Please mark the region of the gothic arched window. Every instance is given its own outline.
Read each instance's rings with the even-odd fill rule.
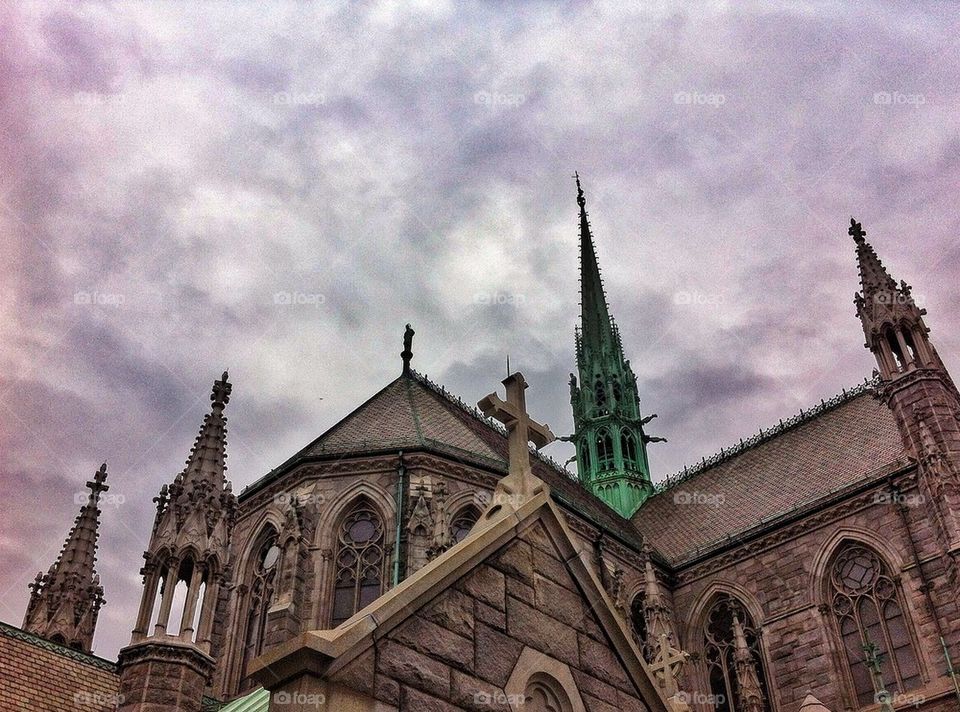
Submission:
[[[602,379],[598,378],[595,383],[594,390],[595,401],[598,409],[602,412],[606,412],[606,393],[603,381]]]
[[[615,463],[612,438],[606,429],[603,429],[598,432],[596,441],[598,465],[600,471],[614,469]]]
[[[630,432],[625,429],[621,432],[621,450],[625,465],[633,469],[637,469],[639,465],[637,458],[637,453],[636,440]]]
[[[246,624],[244,635],[244,671],[248,669],[249,663],[263,652],[268,610],[273,599],[281,551],[278,545],[277,533],[271,529],[261,536],[253,559],[251,575],[249,582],[249,593]]]
[[[335,560],[336,570],[331,621],[333,627],[337,626],[381,595],[385,557],[384,546],[384,528],[381,518],[372,505],[365,500],[360,500],[343,519],[338,530],[337,551]]]
[[[645,608],[645,594],[642,590],[632,599],[630,610],[631,627],[637,641],[647,661],[650,662],[652,647],[648,641],[648,632],[646,623]]]
[[[874,703],[874,692],[870,672],[865,663],[864,644],[873,643],[882,655],[881,668],[884,682],[890,691],[905,692],[919,687],[922,683],[918,661],[900,602],[897,586],[884,563],[876,553],[862,545],[852,544],[841,550],[830,567],[830,603],[859,704]]]
[[[739,712],[750,709],[770,710],[768,689],[762,659],[758,630],[749,614],[739,601],[728,596],[724,596],[717,599],[708,612],[704,626],[704,654],[711,694],[716,712]]]
[[[463,540],[468,534],[479,518],[480,514],[475,507],[469,506],[458,512],[451,522],[450,527],[451,544],[456,544]]]
[[[528,682],[524,694],[525,698],[523,708],[526,712],[569,712],[573,709],[569,699],[562,686],[546,674],[537,673],[532,676]]]

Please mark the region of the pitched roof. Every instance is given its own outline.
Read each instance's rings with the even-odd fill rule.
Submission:
[[[657,550],[676,564],[691,559],[752,528],[814,502],[832,492],[869,479],[906,455],[893,413],[873,395],[873,387],[869,384],[828,402],[771,433],[762,433],[755,441],[733,453],[712,458],[707,465],[673,481],[645,503],[631,520]]]
[[[4,709],[13,712],[30,712],[49,709],[98,712],[104,709],[115,707],[118,701],[118,677],[115,664],[104,659],[51,642],[4,623],[0,623],[0,697]]]
[[[409,371],[389,384],[283,464],[243,490],[240,496],[242,500],[302,462],[334,455],[357,454],[402,449],[406,451],[421,450],[433,452],[504,475],[508,470],[508,441],[503,428],[415,371]],[[639,552],[643,540],[633,525],[618,514],[584,487],[575,476],[548,458],[532,450],[534,457],[532,461],[534,474],[549,484],[555,499]]]

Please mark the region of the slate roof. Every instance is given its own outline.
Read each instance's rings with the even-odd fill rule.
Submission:
[[[0,623],[0,707],[6,712],[35,712],[39,710],[75,710],[79,712],[100,712],[117,708],[119,682],[115,663],[45,640],[8,624]]]
[[[865,385],[795,420],[731,456],[723,456],[662,489],[642,506],[631,520],[653,546],[675,564],[691,559],[762,523],[790,513],[835,491],[886,473],[889,464],[907,457],[893,413],[873,395],[872,384]]]
[[[302,462],[334,456],[389,451],[429,451],[503,475],[508,471],[508,443],[504,429],[414,370],[390,383],[278,468],[243,490],[240,501]],[[533,451],[533,472],[551,486],[555,499],[568,508],[575,510],[638,552],[643,543],[635,527],[582,486],[575,476],[548,458]]]

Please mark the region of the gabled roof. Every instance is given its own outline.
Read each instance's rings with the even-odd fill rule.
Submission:
[[[328,457],[402,450],[432,452],[485,469],[501,477],[508,472],[508,442],[504,429],[413,370],[397,378],[280,466],[243,490],[240,496],[241,501],[299,464]],[[549,484],[555,499],[638,552],[642,547],[642,539],[634,526],[581,485],[575,475],[533,450],[532,466],[534,474]]]
[[[465,539],[333,630],[309,631],[270,650],[253,662],[251,676],[258,681],[275,687],[306,673],[327,678],[343,670],[419,611],[509,544],[516,541],[533,523],[540,522],[568,571],[579,587],[587,610],[596,618],[630,679],[651,711],[664,712],[668,709],[633,639],[593,570],[590,552],[581,551],[550,496],[549,487],[542,487],[526,502],[515,507],[512,503],[496,504],[488,509]]]
[[[771,434],[766,433],[732,455],[719,456],[688,475],[675,480],[648,500],[631,520],[653,546],[675,564],[692,559],[757,526],[789,514],[832,493],[886,474],[895,463],[906,464],[906,454],[893,412],[875,397],[870,383],[816,408]]]

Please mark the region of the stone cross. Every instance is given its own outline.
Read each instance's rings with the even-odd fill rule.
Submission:
[[[893,708],[891,704],[891,695],[886,689],[883,680],[882,671],[883,655],[878,648],[873,642],[868,642],[862,646],[865,656],[865,664],[870,671],[873,684],[876,693],[875,701],[881,704],[880,708],[882,712],[892,712]]]
[[[555,437],[547,425],[539,424],[531,419],[526,410],[524,390],[528,387],[521,373],[516,372],[502,381],[506,389],[507,401],[502,400],[495,392],[483,398],[477,405],[486,416],[494,418],[504,424],[508,432],[509,452],[509,474],[497,487],[501,490],[505,490],[507,494],[528,497],[532,495],[538,481],[533,476],[530,464],[529,443],[533,442],[538,449],[553,441]]]
[[[650,665],[650,669],[658,681],[666,697],[670,698],[678,693],[679,689],[676,677],[680,674],[684,665],[689,658],[689,654],[670,645],[667,635],[661,634],[658,643],[657,652]]]

